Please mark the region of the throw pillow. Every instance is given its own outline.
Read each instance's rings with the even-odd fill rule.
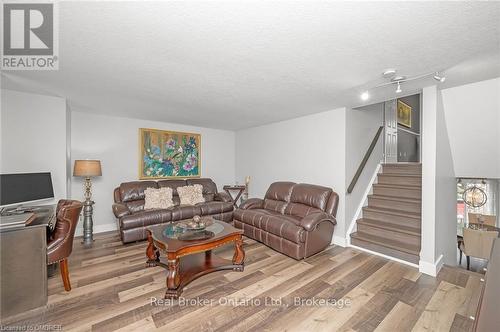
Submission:
[[[179,196],[181,205],[196,205],[194,204],[205,202],[205,200],[202,193],[203,191],[203,186],[199,184],[198,184],[193,185],[180,187],[177,188],[177,192]]]
[[[166,209],[170,207],[174,206],[172,198],[173,193],[171,188],[167,187],[157,189],[155,188],[148,188],[144,190],[145,198],[144,210],[153,209]]]

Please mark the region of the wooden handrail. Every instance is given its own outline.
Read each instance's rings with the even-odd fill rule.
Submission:
[[[384,127],[380,126],[370,145],[363,158],[350,184],[347,190],[347,193],[350,194],[353,190],[358,180],[376,145],[379,138]]]

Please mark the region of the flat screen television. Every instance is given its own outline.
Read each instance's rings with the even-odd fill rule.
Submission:
[[[51,172],[45,172],[41,173],[27,173],[5,174],[0,174],[0,206],[5,206],[47,199],[54,198],[54,194],[51,176]]]

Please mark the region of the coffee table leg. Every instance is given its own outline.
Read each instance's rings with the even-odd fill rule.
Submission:
[[[233,270],[238,271],[243,271],[244,267],[244,263],[245,253],[243,249],[243,241],[241,236],[236,240],[235,241],[235,254],[234,252],[232,263],[233,261],[233,265],[240,265],[237,267],[233,268]]]
[[[182,289],[179,289],[180,280],[179,267],[179,258],[169,255],[167,262],[167,272],[168,272],[166,281],[167,289],[165,296],[167,298],[178,298],[182,291]]]
[[[152,235],[150,231],[148,229],[148,246],[146,250],[146,254],[148,258],[147,262],[147,266],[149,267],[153,267],[157,265],[156,263],[159,262],[159,253],[158,249],[154,246]]]

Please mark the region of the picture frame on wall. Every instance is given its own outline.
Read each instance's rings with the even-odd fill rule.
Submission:
[[[144,128],[139,128],[139,179],[189,178],[201,177],[201,135],[196,133],[179,132]]]
[[[411,128],[412,122],[412,107],[405,103],[399,100],[397,102],[397,116],[398,124],[399,124],[408,128]]]

